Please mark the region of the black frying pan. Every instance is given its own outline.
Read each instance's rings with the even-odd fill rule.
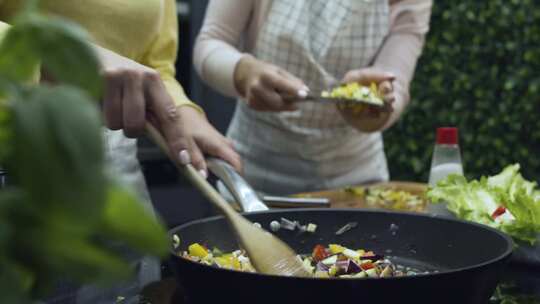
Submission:
[[[304,223],[312,222],[318,225],[317,233],[311,234],[280,230],[277,235],[299,253],[310,253],[315,245],[335,243],[356,248],[364,248],[389,256],[398,263],[427,270],[438,270],[438,273],[410,277],[375,279],[308,279],[270,276],[219,269],[199,264],[173,255],[177,275],[192,303],[212,303],[217,300],[221,303],[440,303],[486,303],[494,291],[502,270],[512,251],[512,239],[497,231],[480,225],[460,221],[413,214],[359,210],[297,209],[285,211],[270,211],[247,214],[247,218],[268,228],[271,221],[284,217]],[[227,251],[238,249],[233,235],[222,217],[214,217],[188,223],[172,230],[170,234],[177,234],[181,239],[181,250],[186,250],[190,243],[198,242]],[[334,233],[347,222],[359,222],[356,228],[339,236]],[[389,228],[393,224],[400,228],[396,231]]]
[[[172,252],[172,258],[176,273],[191,303],[276,303],[338,303],[342,304],[357,303],[486,303],[493,293],[502,271],[512,252],[513,244],[510,238],[501,232],[478,224],[417,214],[353,209],[296,209],[284,211],[261,211],[245,214],[249,220],[260,223],[264,228],[269,229],[270,222],[283,217],[303,224],[314,223],[319,226],[314,234],[280,230],[275,234],[291,246],[299,254],[311,253],[315,245],[335,243],[354,248],[361,248],[385,255],[398,264],[429,271],[429,274],[397,278],[369,279],[310,279],[272,276],[214,268],[184,259]],[[191,244],[197,242],[226,251],[233,251],[239,248],[224,218],[220,216],[187,223],[170,231],[179,236],[182,244],[176,251],[184,251]],[[258,209],[262,207],[256,196],[239,176],[222,163],[210,161],[210,169],[224,181],[233,192],[234,197],[246,208]],[[341,235],[336,235],[336,231],[350,221],[358,223],[357,227]]]

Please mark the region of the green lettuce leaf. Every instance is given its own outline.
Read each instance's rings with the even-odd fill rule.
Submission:
[[[435,187],[428,189],[428,198],[434,203],[447,202],[447,208],[459,218],[484,224],[501,230],[517,240],[524,241],[534,244],[540,231],[540,192],[537,183],[525,180],[519,172],[519,164],[507,166],[500,174],[489,177],[483,177],[479,180],[467,181],[464,176],[452,175],[441,181]],[[493,211],[502,206],[506,208],[506,213],[496,219],[492,217]]]

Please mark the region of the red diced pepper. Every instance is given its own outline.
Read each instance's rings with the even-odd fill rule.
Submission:
[[[361,269],[365,271],[366,270],[368,270],[373,268],[376,266],[371,262],[365,262],[360,265]]]
[[[506,208],[502,206],[499,207],[495,210],[491,216],[494,219],[500,216],[506,212]]]
[[[329,256],[329,255],[324,246],[320,245],[316,245],[314,249],[313,250],[312,257],[315,262],[318,262],[323,260]]]

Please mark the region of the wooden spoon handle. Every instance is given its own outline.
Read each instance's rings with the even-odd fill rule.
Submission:
[[[214,188],[206,179],[201,176],[199,172],[190,164],[186,165],[181,164],[178,158],[171,154],[171,152],[165,140],[158,130],[154,126],[147,122],[145,128],[149,136],[155,143],[169,158],[175,165],[178,169],[209,201],[230,219],[233,217],[238,215],[234,209],[230,205]]]

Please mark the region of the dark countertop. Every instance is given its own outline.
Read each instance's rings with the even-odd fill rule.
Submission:
[[[540,269],[533,270],[527,269],[517,269],[511,271],[507,270],[504,275],[503,281],[489,304],[540,304]],[[183,290],[178,284],[176,279],[170,275],[170,269],[165,269],[166,277],[161,281],[148,285],[143,292],[143,304],[190,304],[185,300]]]

